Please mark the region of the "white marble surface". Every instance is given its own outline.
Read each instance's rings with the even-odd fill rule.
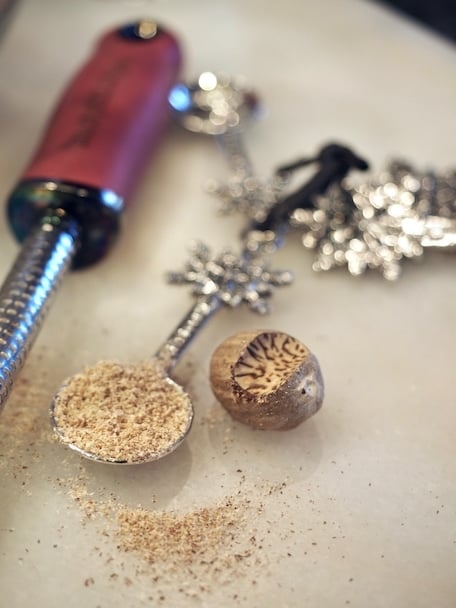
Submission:
[[[101,357],[138,360],[153,352],[191,305],[187,291],[165,285],[163,271],[181,266],[188,240],[197,236],[215,246],[235,244],[241,219],[217,217],[214,200],[202,190],[207,177],[224,177],[226,167],[210,141],[174,129],[140,184],[119,245],[102,264],[66,279],[22,377],[45,386],[32,401],[38,423],[24,432],[23,443],[10,411],[2,426],[0,513],[0,603],[8,608],[39,607],[197,606],[294,607],[379,607],[450,608],[456,604],[455,379],[456,278],[454,254],[428,254],[421,263],[408,263],[399,282],[390,285],[374,274],[357,280],[341,272],[312,275],[310,254],[292,237],[275,263],[296,270],[296,284],[275,296],[273,315],[261,320],[244,310],[220,313],[195,342],[178,371],[195,400],[196,422],[187,443],[167,460],[133,470],[81,464],[95,497],[111,493],[132,505],[142,503],[155,508],[183,510],[209,504],[237,489],[241,467],[248,487],[287,479],[283,492],[266,498],[257,526],[271,531],[261,557],[266,561],[254,587],[248,575],[191,600],[169,587],[160,602],[157,584],[146,577],[133,577],[131,586],[111,581],[106,560],[93,548],[102,542],[100,525],[83,524],[76,502],[55,481],[80,471],[80,458],[41,437],[49,399],[63,378]],[[258,0],[122,2],[113,0],[24,0],[0,48],[0,195],[3,200],[15,183],[60,90],[102,29],[149,13],[179,33],[186,51],[185,76],[209,69],[244,74],[259,91],[268,110],[264,118],[248,132],[247,146],[259,172],[265,174],[280,162],[313,152],[330,138],[349,143],[379,167],[388,156],[400,154],[421,166],[448,167],[455,163],[456,51],[450,43],[374,4],[352,0],[262,2]],[[286,330],[309,345],[320,359],[327,387],[324,408],[309,422],[288,434],[256,433],[234,424],[228,450],[224,450],[224,434],[231,423],[222,415],[217,425],[202,424],[205,415],[217,407],[208,385],[208,362],[212,351],[223,338],[238,330],[263,326]],[[4,277],[18,249],[4,220],[0,222],[0,274]],[[115,556],[129,573],[135,569],[134,555]],[[29,399],[23,386],[6,408]]]

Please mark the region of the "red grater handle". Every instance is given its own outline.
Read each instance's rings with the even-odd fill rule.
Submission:
[[[160,29],[153,36],[153,24],[146,22],[146,36],[141,36],[140,23],[108,33],[102,37],[91,57],[67,87],[48,124],[43,139],[20,180],[49,180],[104,190],[110,190],[125,200],[131,195],[142,167],[158,142],[169,120],[168,94],[176,79],[181,61],[181,54],[176,38],[168,32]]]

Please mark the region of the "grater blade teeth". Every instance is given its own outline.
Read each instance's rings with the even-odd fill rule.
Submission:
[[[0,289],[0,412],[4,405],[16,377],[23,365],[51,303],[53,296],[70,265],[78,247],[78,233],[77,226],[72,220],[56,221],[56,217],[48,216],[44,222],[25,240],[21,250],[13,266]]]

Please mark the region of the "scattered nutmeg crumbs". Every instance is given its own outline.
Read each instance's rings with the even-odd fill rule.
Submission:
[[[128,587],[141,579],[158,584],[163,588],[175,587],[179,594],[191,597],[199,597],[235,580],[254,576],[266,567],[266,559],[263,551],[264,535],[257,527],[258,518],[263,512],[262,501],[252,499],[249,492],[240,491],[203,506],[184,511],[156,509],[142,505],[131,506],[121,502],[113,495],[107,499],[94,499],[88,489],[88,474],[82,470],[75,478],[60,479],[60,485],[71,496],[83,513],[82,524],[101,526],[97,532],[115,547],[115,559],[112,546],[101,551],[98,545],[93,550],[106,560],[106,565],[118,567],[122,574],[110,571],[109,578],[110,582],[121,581]],[[135,579],[125,576],[121,555],[130,555],[135,565]],[[261,490],[261,494],[275,492],[278,488],[266,484]]]
[[[12,395],[0,419],[0,467],[10,490],[30,496],[44,479],[46,487],[58,498],[59,509],[67,508],[69,517],[61,510],[52,537],[55,559],[65,559],[73,551],[71,543],[78,524],[86,529],[80,540],[87,552],[87,573],[79,580],[84,593],[104,589],[115,597],[115,586],[123,585],[152,605],[180,605],[179,596],[189,598],[193,605],[220,605],[219,598],[226,597],[236,601],[236,605],[247,600],[236,592],[243,586],[251,584],[253,594],[263,579],[272,577],[275,564],[270,562],[270,552],[279,542],[290,551],[294,545],[295,530],[293,522],[289,522],[289,530],[278,534],[274,522],[287,516],[284,501],[277,502],[286,482],[278,484],[244,475],[247,467],[232,464],[237,476],[235,487],[227,485],[225,496],[219,499],[200,496],[185,507],[185,501],[176,501],[174,510],[165,499],[162,508],[156,508],[156,496],[164,487],[155,485],[154,467],[149,468],[154,495],[141,504],[124,504],[116,491],[104,486],[103,480],[117,478],[98,474],[98,470],[121,473],[122,469],[93,467],[70,453],[63,459],[55,435],[49,431],[48,404],[55,382],[40,365],[33,366],[33,354],[24,374],[19,378]],[[225,428],[226,434],[222,433],[223,455],[231,448],[233,423],[224,409],[214,407],[199,419],[200,428],[206,426],[207,430]],[[32,564],[46,549],[46,544],[34,538],[34,548],[24,547],[24,555],[19,557],[20,564]],[[15,535],[15,528],[6,525],[3,534]],[[221,472],[220,488],[224,487],[225,472]],[[309,500],[311,512],[317,509],[313,500]],[[139,475],[138,486],[145,479]],[[132,484],[134,501],[136,484]],[[73,514],[80,516],[75,523]]]
[[[83,372],[69,378],[57,395],[54,404],[54,419],[62,441],[76,446],[93,457],[106,461],[128,463],[151,461],[172,450],[187,431],[192,418],[192,407],[190,399],[183,389],[167,377],[157,363],[148,361],[135,365],[123,365],[117,362],[101,361]]]
[[[244,530],[246,523],[246,505],[245,501],[227,497],[217,504],[183,513],[150,510],[141,507],[137,508],[120,507],[117,512],[119,549],[126,552],[133,552],[150,566],[159,565],[161,569],[175,569],[190,574],[197,569],[199,576],[206,574],[216,575],[231,572],[241,562],[253,557],[251,542],[246,546]]]

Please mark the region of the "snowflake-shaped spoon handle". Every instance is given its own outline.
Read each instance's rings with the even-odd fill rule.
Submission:
[[[212,255],[208,247],[200,242],[195,242],[191,249],[191,255],[182,271],[169,273],[168,277],[169,283],[191,285],[193,295],[197,298],[194,305],[158,350],[155,355],[166,371],[170,372],[197,334],[211,317],[223,306],[235,308],[244,303],[253,311],[263,315],[269,312],[269,300],[276,288],[288,285],[292,282],[292,275],[289,271],[270,270],[265,260],[260,257],[252,257],[245,251],[238,255],[226,250],[217,255]]]

